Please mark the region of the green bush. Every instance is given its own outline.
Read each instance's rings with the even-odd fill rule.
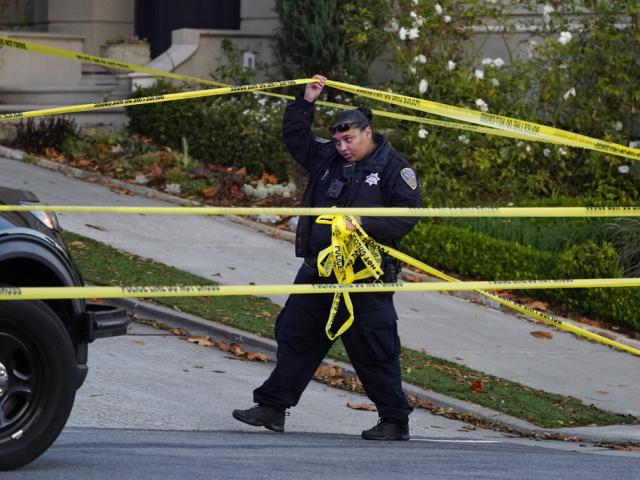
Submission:
[[[309,76],[316,73],[320,73],[332,79],[358,83],[370,82],[369,69],[372,63],[383,51],[387,43],[387,36],[384,30],[385,24],[391,13],[393,1],[387,0],[352,0],[347,2],[338,0],[275,0],[275,10],[279,18],[281,27],[276,33],[274,40],[276,54],[279,61],[279,65],[286,78],[293,78]]]
[[[640,332],[640,288],[590,288],[588,289],[570,289],[549,291],[548,296],[572,311],[581,312],[612,323],[630,327]],[[598,245],[592,242],[588,242],[584,244],[572,246],[560,255],[555,266],[556,278],[619,278],[623,276],[623,270],[619,263],[618,255],[616,251],[610,244]]]
[[[189,154],[199,162],[246,168],[249,175],[258,176],[264,172],[273,174],[285,181],[294,167],[281,139],[281,121],[284,102],[251,94],[243,93],[218,97],[208,97],[197,99],[127,107],[130,131],[151,137],[164,144],[176,149],[183,148],[183,137],[189,145]],[[138,90],[134,96],[146,96],[181,91],[166,82],[160,82],[152,87]]]
[[[588,278],[621,278],[623,274],[616,251],[610,244],[598,245],[592,242],[571,246],[559,255],[537,250],[517,243],[496,239],[480,233],[475,233],[467,229],[444,224],[422,222],[402,241],[402,251],[439,269],[456,272],[469,277],[487,280],[567,279]],[[625,326],[640,331],[640,290],[636,288],[602,288],[598,289],[561,289],[535,290],[527,293],[550,301],[568,312],[589,316],[614,324]]]
[[[513,243],[497,239],[481,234],[473,233],[468,229],[434,223],[420,222],[402,242],[402,251],[435,267],[449,271],[454,271],[463,275],[488,280],[515,280],[544,279],[552,264],[553,258],[551,254]]]
[[[31,153],[39,154],[43,153],[45,149],[52,148],[58,151],[62,151],[68,144],[74,142],[79,139],[79,128],[73,118],[65,116],[54,116],[36,121],[32,118],[28,118],[26,122],[22,120],[16,125],[16,138],[12,145]]]
[[[637,2],[599,2],[580,0],[570,2],[457,0],[443,1],[398,0],[389,40],[392,47],[395,70],[401,77],[392,90],[447,104],[536,122],[626,145],[637,134],[640,70],[637,52],[640,48],[640,8]],[[633,173],[638,164],[628,159],[583,149],[510,139],[406,122],[398,124],[391,136],[392,143],[416,166],[422,184],[429,187],[429,204],[440,206],[463,206],[504,203],[559,195],[580,196],[586,194],[615,202],[638,198],[640,190]],[[504,31],[505,57],[481,59],[479,44],[489,38],[481,33],[487,24]],[[428,130],[429,135],[417,135],[420,129]],[[523,38],[522,45],[515,45],[515,38]],[[527,27],[533,27],[526,36]]]

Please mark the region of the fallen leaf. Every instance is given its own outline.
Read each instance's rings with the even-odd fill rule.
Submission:
[[[89,224],[85,224],[86,226],[102,232],[106,231],[108,230],[104,227],[97,225]]]
[[[261,353],[255,352],[248,352],[246,355],[247,360],[252,361],[267,362],[269,358],[265,355]]]
[[[530,303],[526,304],[526,306],[532,309],[538,310],[541,311],[547,311],[548,309],[547,305],[544,303],[539,301],[535,301]]]
[[[346,406],[349,408],[356,410],[371,411],[377,411],[377,409],[375,405],[370,403],[357,403],[347,402]]]
[[[614,450],[623,451],[640,451],[640,445],[636,444],[637,445],[629,444],[624,444],[620,445],[612,445],[612,449]]]
[[[333,365],[327,365],[325,366],[321,366],[315,371],[314,377],[316,377],[324,379],[328,379],[332,378],[339,377],[343,374],[343,368]]]
[[[189,337],[191,335],[190,334],[186,329],[180,328],[172,328],[168,330],[173,334],[177,336],[185,337]]]
[[[420,282],[423,280],[422,279],[419,275],[410,273],[408,274],[403,274],[403,279],[406,281],[414,283]]]
[[[529,333],[531,334],[531,335],[537,338],[549,339],[553,338],[553,337],[552,333],[545,331],[533,331]]]
[[[259,183],[267,184],[267,183],[271,184],[275,184],[274,185],[278,183],[278,178],[274,175],[268,174],[267,172],[263,172],[263,173],[260,179],[259,178]]]
[[[236,343],[231,343],[229,350],[233,355],[237,357],[241,357],[246,355],[246,352],[242,350],[238,344]]]
[[[208,336],[193,336],[187,338],[187,341],[201,346],[209,347],[216,346],[216,343]]]
[[[70,246],[74,248],[83,249],[87,248],[86,244],[85,244],[81,241],[77,240],[69,243],[69,247]]]
[[[476,392],[483,392],[484,388],[482,381],[475,381],[471,383],[471,389]]]
[[[159,180],[163,177],[164,173],[163,168],[158,165],[154,163],[147,174],[147,178],[148,178],[150,182],[158,181]]]
[[[145,342],[141,340],[131,340],[131,343],[138,345],[145,345]]]
[[[217,192],[219,188],[219,186],[208,186],[210,187],[206,187],[201,190],[202,195],[207,198],[212,198]]]
[[[91,161],[90,161],[86,159],[81,159],[74,162],[72,162],[72,165],[76,167],[81,168],[85,167],[91,164]]]
[[[59,162],[63,162],[65,158],[64,155],[60,154],[56,149],[48,147],[50,148],[44,148],[44,154],[49,158],[54,161]]]
[[[230,348],[229,344],[223,341],[220,341],[217,346],[220,350],[224,352],[229,352]]]

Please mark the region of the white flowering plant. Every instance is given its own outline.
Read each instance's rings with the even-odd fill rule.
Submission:
[[[548,1],[419,0],[397,0],[393,20],[398,30],[388,32],[393,45],[393,64],[401,79],[389,88],[395,91],[437,102],[527,120],[626,145],[635,137],[640,137],[640,55],[640,7],[634,2]],[[620,175],[618,168],[629,160],[592,151],[533,142],[518,143],[512,139],[438,127],[430,127],[427,140],[418,136],[419,124],[389,124],[391,140],[416,166],[421,180],[429,187],[430,197],[427,201],[439,205],[475,205],[478,201],[500,203],[504,200],[545,197],[551,193],[569,196],[583,196],[586,192],[595,198],[618,199],[638,198],[640,185],[634,175]],[[492,31],[503,31],[504,53],[500,56],[483,54],[481,47],[489,36],[481,33],[486,24],[492,24]],[[516,23],[513,15],[528,11],[535,15],[519,15]],[[461,135],[470,141],[458,141]]]

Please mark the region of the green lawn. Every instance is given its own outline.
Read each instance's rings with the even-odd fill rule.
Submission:
[[[403,347],[401,358],[404,381],[459,399],[467,400],[530,422],[545,428],[576,426],[623,424],[635,423],[637,419],[608,412],[585,404],[574,398],[549,393],[470,369],[464,366]],[[85,237],[66,232],[64,236],[72,251],[75,260],[87,283],[98,285],[136,286],[145,285],[214,285],[213,281],[138,256],[123,252]],[[268,299],[245,296],[205,297],[155,298],[156,303],[165,304],[206,319],[228,325],[268,338],[273,338],[273,323],[280,308]],[[329,353],[333,359],[349,362],[341,342],[337,342]]]

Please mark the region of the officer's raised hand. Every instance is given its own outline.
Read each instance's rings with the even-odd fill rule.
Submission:
[[[324,88],[327,78],[321,75],[317,74],[311,78],[317,79],[319,82],[310,83],[306,84],[304,99],[312,104],[316,100]]]

